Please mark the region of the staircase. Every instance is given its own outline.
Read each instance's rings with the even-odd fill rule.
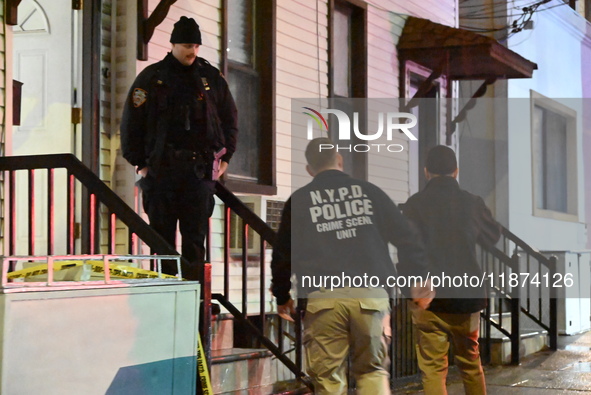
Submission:
[[[269,250],[265,247],[275,242],[275,232],[239,199],[218,182],[215,195],[223,202],[222,246],[208,240],[207,256],[213,263],[206,266],[205,274],[201,333],[215,394],[287,394],[310,393],[309,381],[302,368],[301,319],[294,324],[283,321],[274,313],[268,288]],[[159,255],[179,254],[168,244],[132,209],[128,206],[93,173],[71,154],[21,157],[0,157],[0,166],[8,185],[7,206],[9,231],[6,235],[9,254],[52,254],[140,253],[143,244]],[[481,315],[481,340],[483,361],[491,363],[519,363],[520,357],[546,344],[555,350],[557,342],[557,319],[556,296],[551,290],[532,287],[512,287],[506,282],[495,281],[490,290],[489,306]],[[547,258],[508,230],[503,228],[502,240],[493,248],[479,247],[479,259],[484,271],[495,274],[497,280],[503,272],[508,279],[512,273],[533,272],[551,276],[555,272],[556,257]],[[403,297],[399,293],[392,302],[391,326],[393,334],[391,345],[391,378],[395,380],[418,374],[410,315]],[[36,177],[43,173],[46,204],[47,244],[42,246],[34,245],[35,221]],[[57,246],[54,212],[55,178],[59,176],[65,177],[67,223],[63,246]],[[27,223],[29,237],[28,252],[17,251],[17,205],[29,204]],[[233,212],[243,221],[239,234],[231,235],[230,217]],[[28,187],[24,196],[17,196],[17,173],[26,180]],[[242,250],[238,257],[230,248],[230,237],[240,238]],[[118,251],[117,239],[127,232],[129,251]],[[255,235],[259,244],[258,255],[248,251],[249,238]],[[238,292],[231,287],[231,273],[234,279],[238,271],[241,281]],[[79,242],[76,219],[82,215]],[[212,284],[212,270],[221,282]]]
[[[223,314],[216,317],[212,330],[212,357],[211,373],[214,378],[213,385],[214,394],[291,394],[310,393],[307,388],[293,379],[293,374],[266,348],[258,348],[251,344],[250,348],[234,348],[234,327],[235,321],[231,315]]]
[[[540,327],[534,322],[528,318],[525,314],[521,314],[520,321],[521,326],[519,337],[519,358],[527,356],[547,348],[548,346],[548,331]],[[494,327],[491,328],[489,359],[490,365],[504,365],[512,363],[512,339]],[[511,313],[503,313],[503,319],[498,313],[491,316],[491,320],[495,322],[503,322],[503,329],[510,333],[511,331]]]
[[[547,346],[556,351],[558,338],[557,321],[558,323],[556,289],[544,284],[545,279],[553,279],[556,272],[557,260],[555,256],[546,257],[507,229],[503,227],[501,239],[496,247],[480,247],[479,256],[483,272],[492,274],[493,279],[489,293],[489,305],[482,314],[481,333],[483,348],[483,359],[487,362],[495,364],[510,363],[519,365],[520,357],[539,351]],[[538,278],[537,283],[530,278]]]

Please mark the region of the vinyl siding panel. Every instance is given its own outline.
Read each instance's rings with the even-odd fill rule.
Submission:
[[[291,98],[309,98],[326,97],[328,93],[328,2],[320,0],[313,2],[301,0],[302,1],[278,2],[277,7],[277,69],[276,98],[277,104],[281,106],[276,112],[277,125],[276,132],[276,144],[287,149],[291,148]],[[279,197],[286,199],[291,192],[291,186],[294,181],[292,176],[292,166],[282,158],[277,164],[277,180]],[[298,76],[294,76],[294,72],[299,72]]]
[[[6,52],[5,25],[4,14],[4,1],[0,1],[0,85],[0,98],[2,98],[0,105],[0,136],[3,136],[0,140],[0,155],[3,156],[7,155],[6,148],[6,136],[7,115],[6,101],[7,93],[5,86],[12,86],[12,83],[7,83],[6,63],[7,59]],[[5,216],[9,213],[6,213],[6,203],[5,199],[6,189],[6,185],[3,173],[0,177],[0,249],[4,254],[5,238],[4,234],[5,228]],[[12,98],[12,93],[8,97]]]
[[[324,1],[315,2],[294,1],[279,3],[277,11],[277,111],[277,146],[291,148],[291,98],[322,98],[328,96],[328,3]],[[405,22],[398,14],[414,15],[452,26],[457,24],[455,1],[440,1],[430,0],[421,2],[389,1],[377,1],[367,6],[368,62],[368,72],[367,81],[369,98],[394,98],[399,96],[399,65],[396,52],[396,45]],[[386,154],[374,154],[368,158],[368,167],[369,179],[382,187],[392,196],[409,196],[409,183],[408,150],[395,155],[395,172],[387,165],[390,155]],[[278,161],[277,178],[281,193],[291,190],[289,173],[292,169],[283,162]],[[391,142],[407,146],[408,142],[402,138]]]
[[[291,194],[293,185],[303,185],[311,180],[305,172],[303,151],[292,151],[292,98],[322,99],[328,96],[329,67],[328,16],[328,0],[298,0],[288,1],[278,0],[276,4],[276,36],[275,59],[276,69],[275,98],[275,139],[277,195],[271,199],[284,200]],[[452,26],[456,26],[456,14],[455,1],[447,0],[440,1],[430,0],[419,2],[377,0],[367,6],[368,98],[396,98],[399,94],[399,65],[396,52],[396,44],[403,26],[403,20],[397,13],[414,15]],[[169,37],[175,22],[182,16],[194,17],[202,30],[203,43],[199,55],[209,60],[214,66],[218,66],[221,58],[221,2],[217,0],[208,0],[196,2],[178,2],[173,5],[167,17],[156,30],[148,46],[148,62],[132,61],[133,67],[127,67],[119,71],[123,83],[119,85],[115,95],[105,91],[105,99],[123,100],[134,77],[146,66],[162,59],[170,49]],[[369,160],[369,180],[380,186],[397,202],[405,201],[409,194],[409,164],[408,149],[396,155],[373,155]],[[223,276],[220,263],[223,257],[223,205],[217,200],[217,204],[211,220],[213,262],[214,290],[220,290]],[[236,262],[231,262],[231,297],[233,302],[240,302],[239,281],[240,268]],[[393,143],[408,147],[406,136],[395,136]],[[151,13],[159,0],[150,0],[149,7]],[[298,146],[305,146],[304,135],[297,140]],[[130,168],[123,163],[118,163],[118,168]],[[134,44],[127,44],[133,46],[131,53],[135,54]],[[252,300],[258,300],[258,296],[253,294]],[[249,267],[249,276],[257,276],[251,272]]]
[[[438,1],[430,0],[419,2],[393,1],[385,1],[375,2],[376,6],[368,6],[368,98],[398,98],[400,93],[399,78],[400,65],[397,56],[396,46],[403,27],[403,20],[399,14],[406,14],[428,19],[440,23],[452,26],[457,26],[455,1]],[[410,194],[409,173],[410,175],[409,161],[408,140],[401,138],[395,139],[390,143],[404,145],[405,151],[396,154],[394,159],[392,154],[376,154],[369,157],[368,164],[368,180],[381,187],[397,202],[404,202]]]

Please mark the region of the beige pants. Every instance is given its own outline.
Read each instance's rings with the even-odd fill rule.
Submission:
[[[436,313],[423,310],[410,303],[418,341],[417,348],[418,363],[422,374],[422,379],[425,395],[447,395],[446,380],[448,369],[448,354],[450,342],[454,345],[454,361],[461,373],[466,395],[486,395],[485,379],[480,359],[478,338],[479,334],[480,313],[461,314]]]
[[[347,355],[351,355],[351,373],[356,378],[357,394],[379,395],[390,394],[388,372],[385,367],[387,360],[387,349],[383,336],[384,332],[383,317],[389,313],[389,304],[387,293],[382,289],[361,289],[343,288],[328,292],[317,291],[310,294],[304,320],[304,344],[306,355],[307,371],[314,383],[316,395],[332,395],[347,394]]]

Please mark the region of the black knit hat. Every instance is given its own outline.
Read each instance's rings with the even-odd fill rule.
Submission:
[[[453,173],[457,168],[457,160],[454,152],[450,147],[439,145],[430,149],[428,153],[426,164],[427,171],[432,174],[441,175],[448,175]]]
[[[170,42],[174,44],[179,43],[202,44],[201,33],[198,25],[193,18],[189,18],[182,16],[179,21],[175,23],[173,31],[171,35]]]

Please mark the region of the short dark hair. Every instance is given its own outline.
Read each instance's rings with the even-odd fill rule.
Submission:
[[[426,165],[427,171],[432,174],[439,175],[451,175],[457,168],[457,160],[454,151],[448,147],[441,144],[430,149],[427,156]]]
[[[333,164],[337,154],[336,147],[330,139],[325,137],[317,138],[310,141],[305,152],[305,156],[308,164],[312,169],[317,170],[327,167]]]

